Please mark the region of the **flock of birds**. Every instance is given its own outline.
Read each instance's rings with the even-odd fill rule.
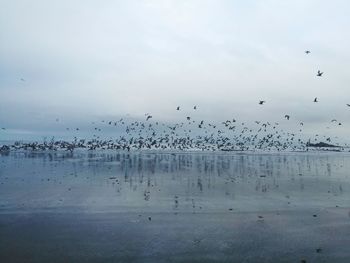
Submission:
[[[308,150],[310,146],[320,143],[327,144],[322,141],[332,142],[331,137],[316,134],[312,140],[305,141],[302,135],[304,123],[300,122],[300,126],[297,132],[289,132],[282,129],[279,122],[269,123],[271,122],[255,121],[253,127],[243,122],[239,123],[236,119],[226,120],[220,123],[213,123],[202,120],[196,120],[189,115],[181,122],[173,124],[167,124],[154,121],[151,114],[145,113],[145,121],[134,120],[129,120],[122,118],[117,121],[113,120],[106,121],[102,120],[101,124],[117,128],[117,130],[123,134],[116,139],[111,138],[107,139],[103,138],[103,128],[93,121],[93,136],[89,139],[78,139],[76,136],[73,142],[69,142],[61,140],[56,141],[54,138],[49,142],[32,142],[30,143],[18,142],[12,145],[3,145],[0,149],[1,152],[21,149],[44,150],[53,150],[64,149],[72,152],[75,148],[86,148],[90,150],[103,149],[121,149],[125,150],[156,149],[197,150],[221,151],[268,150]],[[340,126],[342,123],[333,118],[330,123]],[[66,128],[67,131],[80,131],[80,128]],[[321,78],[324,73],[318,70],[316,76]],[[259,100],[258,105],[264,105],[267,100]],[[284,118],[289,121],[291,116],[285,113]],[[313,101],[315,104],[319,102],[316,96]],[[192,109],[195,111],[199,108],[195,104]],[[175,111],[181,111],[181,107],[177,106]],[[330,148],[339,145],[329,144]],[[304,52],[310,54],[309,49]],[[350,103],[346,105],[350,108]],[[56,122],[60,121],[57,117]],[[343,147],[347,147],[346,143]]]

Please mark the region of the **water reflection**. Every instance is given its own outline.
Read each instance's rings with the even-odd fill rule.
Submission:
[[[219,212],[301,209],[324,207],[346,206],[350,200],[348,195],[349,181],[350,155],[343,153],[321,154],[317,153],[249,154],[184,153],[130,152],[102,152],[76,153],[56,152],[52,153],[14,152],[0,157],[0,199],[1,211],[31,211],[41,209],[85,210],[90,211],[146,211],[191,212]]]

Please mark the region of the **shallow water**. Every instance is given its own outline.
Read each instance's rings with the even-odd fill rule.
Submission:
[[[1,262],[37,262],[299,262],[350,262],[350,253],[347,248],[350,244],[350,171],[350,153],[231,153],[227,154],[213,153],[106,152],[47,153],[15,152],[0,156],[0,256]]]

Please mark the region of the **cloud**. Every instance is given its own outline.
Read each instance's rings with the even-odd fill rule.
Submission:
[[[131,114],[137,118],[150,111],[161,120],[176,120],[173,109],[178,105],[189,108],[196,103],[201,109],[197,117],[216,120],[233,116],[246,120],[263,119],[279,120],[286,112],[299,120],[307,121],[315,125],[315,131],[322,129],[331,116],[347,117],[346,98],[350,98],[348,66],[350,37],[347,33],[350,20],[346,12],[350,6],[349,1],[307,1],[297,0],[279,1],[275,0],[261,1],[155,1],[67,1],[51,2],[42,0],[30,1],[4,1],[0,13],[0,96],[7,99],[0,107],[0,122],[20,125],[29,114],[35,118],[44,112],[49,115],[82,116],[86,118],[98,116]],[[315,77],[318,68],[326,72],[322,79]],[[268,102],[263,108],[257,105],[259,98]],[[317,106],[311,102],[316,95],[320,101]],[[308,48],[313,52],[307,56],[302,52]]]

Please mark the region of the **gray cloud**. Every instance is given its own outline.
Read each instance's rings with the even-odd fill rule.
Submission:
[[[145,112],[151,112],[159,120],[175,120],[179,118],[173,110],[178,105],[190,109],[195,103],[201,107],[197,118],[217,120],[234,116],[243,120],[265,119],[280,121],[286,112],[291,115],[295,122],[307,121],[315,132],[322,131],[331,118],[338,118],[345,122],[338,130],[339,135],[346,135],[350,127],[346,123],[349,118],[349,109],[344,105],[350,102],[348,85],[350,78],[348,73],[350,37],[348,33],[349,17],[346,12],[350,6],[348,1],[291,0],[285,1],[270,0],[264,1],[112,1],[29,1],[12,0],[2,2],[0,13],[0,122],[14,127],[27,126],[30,119],[45,127],[50,123],[49,118],[56,116],[75,119],[85,119],[129,114],[140,119]],[[325,72],[323,79],[314,76],[319,68]],[[263,108],[256,104],[259,99],[264,99],[268,102]],[[317,96],[321,101],[313,105],[312,99]],[[313,52],[307,56],[303,53],[306,48]]]

